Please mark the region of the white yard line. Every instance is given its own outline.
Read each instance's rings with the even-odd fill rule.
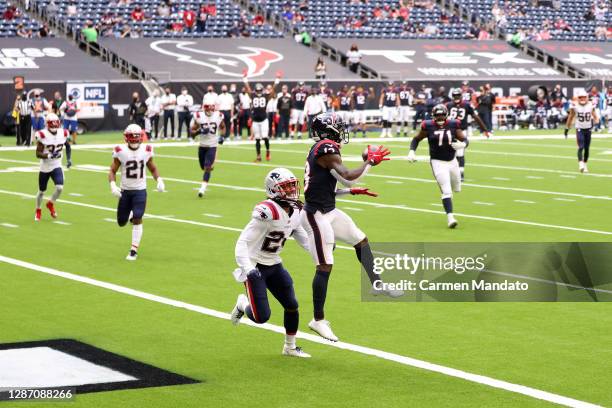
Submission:
[[[9,228],[18,228],[19,226],[14,224],[8,223],[0,223],[0,227],[1,226]]]
[[[514,202],[521,203],[530,204],[534,204],[537,202],[526,200],[514,200]]]
[[[345,210],[356,211],[363,211],[363,209],[362,208],[348,207],[343,207],[341,208]]]
[[[553,200],[567,202],[575,202],[576,200],[564,198],[555,197],[554,199],[553,197]]]
[[[568,178],[575,179],[576,177],[576,175],[562,174],[559,176],[563,178]]]
[[[510,178],[502,177],[492,177],[492,179],[500,181],[508,181],[512,180]]]
[[[203,213],[202,215],[213,218],[222,218],[222,215],[207,213]]]
[[[493,203],[477,201],[473,201],[473,204],[480,205],[490,206],[494,206],[495,204]]]
[[[527,177],[526,175],[526,178],[531,179],[544,179],[544,177],[536,176],[532,176],[528,175]]]
[[[52,221],[52,223],[62,225],[68,226],[72,225],[71,223],[63,221],[55,220],[57,221]]]
[[[475,374],[413,358],[368,347],[344,342],[330,342],[320,337],[307,333],[298,332],[298,337],[305,340],[327,346],[371,356],[409,366],[461,379],[483,385],[516,393],[537,399],[569,407],[584,408],[597,408],[597,405],[537,389],[496,379],[481,375]],[[142,299],[198,313],[204,315],[227,320],[231,319],[229,314],[212,309],[156,295],[119,285],[58,270],[16,259],[0,255],[0,261],[9,264],[26,269],[101,288]],[[281,334],[285,332],[284,328],[276,325],[268,324],[258,325],[244,318],[243,324]]]

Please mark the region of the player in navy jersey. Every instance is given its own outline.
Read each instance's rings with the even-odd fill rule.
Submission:
[[[448,111],[445,105],[439,104],[434,107],[432,111],[433,120],[426,120],[422,122],[420,131],[412,140],[408,157],[409,162],[416,162],[416,150],[420,141],[426,138],[429,144],[430,162],[433,173],[442,194],[442,203],[446,213],[449,228],[455,228],[458,224],[453,214],[452,194],[461,191],[461,184],[460,173],[457,160],[455,160],[456,150],[463,149],[467,146],[467,140],[461,127],[460,121],[453,119],[448,119]]]
[[[488,138],[490,135],[484,123],[469,101],[464,100],[462,92],[460,89],[456,88],[451,91],[452,101],[446,104],[449,114],[449,119],[452,119],[460,121],[460,126],[466,135],[469,124],[468,119],[470,117],[477,123],[480,128],[482,133]],[[465,161],[464,149],[457,150],[456,156],[459,166],[462,182],[464,178]]]
[[[349,135],[345,125],[335,113],[318,115],[313,120],[311,130],[313,138],[316,142],[311,148],[306,161],[304,186],[305,204],[302,216],[302,225],[308,234],[310,251],[316,266],[316,270],[312,285],[313,291],[314,319],[309,322],[309,327],[323,337],[332,341],[337,341],[328,321],[324,319],[324,307],[328,282],[333,265],[333,251],[336,240],[343,242],[354,247],[358,258],[372,283],[381,280],[374,272],[373,256],[366,236],[346,213],[336,208],[336,196],[344,194],[378,196],[365,188],[358,188],[354,185],[364,177],[370,168],[388,159],[389,151],[382,146],[376,147],[368,147],[368,153],[362,165],[355,169],[349,170],[343,164],[340,152],[341,144],[348,142]],[[378,290],[372,293],[398,296],[404,293]],[[336,190],[338,181],[347,188]]]
[[[392,137],[392,125],[397,115],[398,109],[400,102],[398,92],[392,81],[389,81],[386,88],[381,91],[379,102],[379,107],[382,112],[382,126],[383,128],[380,136],[381,138],[388,137]]]
[[[302,80],[291,92],[292,99],[291,104],[292,107],[290,117],[290,138],[293,139],[297,129],[297,138],[301,140],[302,133],[305,123],[305,119],[306,119],[304,111],[305,103],[308,93]]]
[[[319,90],[319,94],[325,104],[327,111],[330,111],[332,106],[333,94],[333,90],[327,86],[326,82],[321,82],[320,85]]]
[[[368,99],[372,98],[374,94],[373,89],[365,90],[360,84],[352,94],[353,98],[353,121],[354,125],[353,130],[354,137],[357,137],[357,131],[361,129],[362,135],[365,139],[366,135],[366,116],[365,111],[367,107]]]
[[[612,84],[610,84],[607,88],[607,93],[606,93],[604,102],[605,104],[604,116],[607,121],[608,129],[608,133],[612,133]]]
[[[253,136],[255,140],[256,158],[255,162],[261,162],[261,140],[263,140],[266,148],[266,161],[271,160],[269,134],[271,125],[268,120],[268,116],[267,107],[269,100],[276,97],[276,87],[280,82],[278,76],[275,80],[270,93],[266,94],[262,83],[256,83],[254,92],[251,88],[245,76],[244,81],[246,89],[251,98],[251,107],[252,129]]]
[[[353,121],[352,120],[352,116],[353,100],[352,95],[353,89],[348,87],[348,85],[344,85],[341,90],[337,92],[336,96],[338,100],[339,109],[337,113],[341,120],[349,127]]]
[[[397,132],[398,138],[403,131],[404,136],[408,136],[411,106],[413,102],[413,90],[407,83],[407,81],[403,81],[399,89],[398,88],[399,100],[399,106]]]

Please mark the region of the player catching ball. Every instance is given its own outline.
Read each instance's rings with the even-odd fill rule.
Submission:
[[[117,210],[117,222],[120,227],[125,226],[129,220],[132,224],[132,244],[126,259],[132,261],[137,260],[137,254],[143,233],[142,219],[145,211],[147,198],[145,165],[157,182],[157,190],[161,192],[165,190],[164,183],[153,160],[153,146],[142,144],[144,132],[139,125],[131,124],[124,131],[125,144],[116,146],[113,151],[113,159],[108,176],[112,194],[119,198]],[[121,187],[116,186],[116,172],[121,168]]]

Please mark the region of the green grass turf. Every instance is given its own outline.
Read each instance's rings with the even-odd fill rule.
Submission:
[[[222,320],[0,263],[0,310],[4,311],[0,343],[55,338],[74,338],[205,382],[201,384],[83,395],[68,406],[236,406],[246,404],[286,407],[302,406],[535,406],[547,404],[524,396],[305,341],[300,343],[314,358],[308,361],[281,358],[282,335],[247,327],[234,327]],[[604,405],[612,405],[610,390],[612,362],[609,336],[612,317],[609,304],[569,303],[361,303],[359,270],[353,252],[338,249],[326,309],[335,331],[344,341],[388,351]],[[241,288],[229,274],[234,267],[233,248],[238,232],[157,219],[146,219],[139,261],[129,264],[123,259],[129,247],[131,232],[103,219],[114,217],[115,198],[110,195],[105,173],[76,169],[67,172],[63,200],[100,206],[108,210],[58,203],[60,219],[72,225],[53,224],[45,212],[42,223],[33,224],[33,200],[0,193],[0,223],[16,224],[18,228],[0,227],[2,246],[0,254],[222,311],[230,311]],[[577,174],[573,140],[532,140],[474,141],[467,151],[467,184],[455,200],[456,212],[609,232],[609,178]],[[374,242],[413,241],[461,242],[466,241],[609,241],[610,235],[461,217],[458,230],[446,230],[444,215],[397,208],[377,208],[364,203],[376,203],[439,211],[439,192],[426,162],[390,161],[371,171],[366,185],[381,194],[379,198],[350,197],[340,204]],[[213,184],[260,188],[270,166],[252,164],[253,146],[222,146],[207,197],[198,199],[194,190],[201,176],[196,162],[196,146],[157,148],[155,159],[166,182],[168,193],[150,192],[147,212],[152,214],[242,229],[254,204],[262,198],[262,192],[218,187]],[[305,330],[312,306],[310,285],[313,269],[309,256],[289,242],[282,257],[294,279],[302,313],[300,328]],[[301,178],[307,144],[273,146],[273,165],[289,165]],[[0,189],[34,195],[37,176],[35,172],[0,172]],[[610,176],[612,139],[594,139],[591,166],[592,172]],[[106,166],[110,163],[110,149],[73,150],[74,164]],[[0,151],[0,170],[36,165],[33,152]],[[91,143],[121,142],[120,134],[83,136],[79,141]],[[342,149],[349,165],[365,146],[355,139]],[[385,140],[397,157],[407,154],[407,142]],[[282,310],[272,301],[272,324],[282,324]],[[193,180],[194,185],[167,179]],[[426,155],[424,143],[417,153]],[[571,196],[558,193],[578,194],[592,197]],[[495,186],[515,189],[498,191]]]

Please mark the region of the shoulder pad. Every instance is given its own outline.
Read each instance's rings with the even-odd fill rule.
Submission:
[[[114,151],[116,153],[122,152],[120,151],[122,150],[120,146],[115,146]]]
[[[69,137],[69,133],[67,129],[63,129],[64,133],[64,137],[67,138]]]
[[[147,153],[148,152],[152,152],[153,150],[153,146],[151,145],[146,145],[145,149]]]
[[[455,126],[455,127],[460,128],[461,126],[461,121],[456,119],[454,119],[453,122]]]
[[[421,123],[421,129],[427,129],[428,125],[428,120],[423,120]]]
[[[267,201],[263,201],[256,205],[252,213],[252,218],[262,221],[267,221],[278,220],[280,217],[279,213],[276,207],[271,202]]]
[[[46,138],[45,137],[44,132],[42,131],[38,131],[37,134],[38,137],[42,139]]]
[[[340,154],[340,150],[338,144],[334,141],[327,139],[319,141],[315,147],[314,152],[314,157],[319,157],[326,154]]]

